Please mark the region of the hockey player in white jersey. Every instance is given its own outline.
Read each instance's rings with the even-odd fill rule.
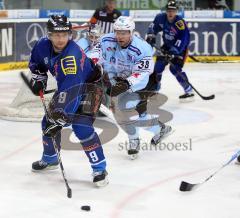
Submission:
[[[101,52],[99,40],[101,35],[102,35],[100,31],[101,29],[101,27],[100,26],[96,24],[92,24],[89,28],[86,37],[83,37],[75,43],[79,44],[78,45],[84,52],[87,56],[88,57],[92,60],[94,64],[98,64],[99,67],[101,65],[98,63],[101,56]],[[111,109],[114,108],[113,103],[114,102],[110,102],[110,97],[105,93],[102,100],[102,105],[103,103],[106,107]],[[105,116],[101,111],[97,114],[100,116]]]
[[[150,115],[147,112],[147,103],[146,94],[143,100],[142,91],[153,91],[157,85],[153,75],[154,62],[153,61],[153,51],[147,42],[132,34],[135,28],[135,24],[132,17],[120,16],[114,24],[114,33],[110,33],[103,36],[100,41],[101,55],[101,59],[100,61],[107,76],[107,80],[105,77],[105,83],[108,88],[106,93],[113,97],[118,96],[118,109],[123,118],[127,116],[127,111],[133,109],[138,112],[138,118],[129,122],[125,120],[120,123],[120,124],[127,133],[129,140],[128,155],[130,155],[132,159],[136,158],[140,148],[140,140],[138,132],[139,127],[135,122],[140,120],[149,119]],[[158,121],[150,125],[154,125],[155,129],[154,136],[151,143],[157,145],[161,140],[161,139],[171,132],[171,127],[164,124]],[[119,117],[115,117],[118,121]],[[148,92],[151,94],[154,92]]]
[[[100,26],[96,24],[97,25],[93,24],[89,27],[89,29],[86,37],[82,37],[81,39],[76,42],[79,46],[89,58],[91,58],[95,64],[98,62],[100,56],[99,39],[101,35],[100,30]]]

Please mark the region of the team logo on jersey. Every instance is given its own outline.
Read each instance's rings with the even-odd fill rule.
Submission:
[[[133,56],[129,54],[127,56],[127,60],[131,62],[135,61],[134,60],[134,56]]]
[[[132,76],[136,78],[138,78],[140,75],[140,73],[136,73],[138,72],[132,74]]]
[[[185,28],[185,26],[183,20],[180,20],[175,23],[175,24],[179,30],[184,30]]]
[[[62,70],[65,75],[71,74],[75,74],[77,73],[77,69],[76,60],[74,56],[66,56],[65,58],[61,59],[61,66]]]
[[[117,18],[118,15],[115,13],[113,15],[114,18]]]

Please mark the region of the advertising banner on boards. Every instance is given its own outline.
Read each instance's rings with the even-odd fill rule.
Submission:
[[[0,23],[0,63],[15,61],[15,52],[16,51],[15,46],[15,24],[13,23]]]
[[[190,30],[191,40],[189,50],[189,55],[202,56],[240,56],[240,22],[232,20],[219,22],[215,21],[202,22],[197,20],[193,21],[187,23]],[[31,50],[36,42],[42,37],[46,35],[46,27],[45,22],[23,22],[21,23],[0,23],[0,62],[3,63],[17,61],[28,61],[29,59]],[[144,38],[150,22],[140,22],[136,22],[136,30],[139,35]],[[157,37],[157,41],[160,45],[162,44],[161,35],[160,33]]]
[[[193,22],[188,22],[191,37],[190,40],[189,54],[199,56],[240,56],[240,22],[234,21],[217,22],[215,21],[195,21]],[[148,28],[149,22],[136,22],[136,28],[137,32],[144,38]],[[163,43],[161,39],[161,33],[157,37],[157,41],[160,45]]]

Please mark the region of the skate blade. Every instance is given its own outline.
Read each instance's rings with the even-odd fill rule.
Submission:
[[[191,97],[184,99],[179,99],[179,102],[182,103],[189,103],[195,101],[194,95],[193,97]]]
[[[106,176],[105,179],[94,183],[95,186],[98,187],[104,187],[109,184],[108,178]]]

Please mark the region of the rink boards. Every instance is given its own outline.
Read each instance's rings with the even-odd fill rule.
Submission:
[[[189,48],[189,53],[190,57],[194,56],[197,59],[188,58],[188,61],[193,62],[220,62],[224,61],[231,62],[231,61],[235,62],[240,61],[240,44],[238,41],[240,38],[240,19],[187,19],[188,24],[191,36],[191,40]],[[27,61],[29,60],[30,52],[37,40],[44,36],[46,32],[45,24],[47,19],[4,19],[0,21],[0,70],[6,70],[26,68],[27,66]],[[149,19],[135,19],[136,23],[136,33],[144,38],[149,25],[152,19],[148,18]],[[72,19],[73,22],[81,24],[89,19]],[[157,42],[160,46],[162,44],[161,35],[160,33],[157,37]]]

